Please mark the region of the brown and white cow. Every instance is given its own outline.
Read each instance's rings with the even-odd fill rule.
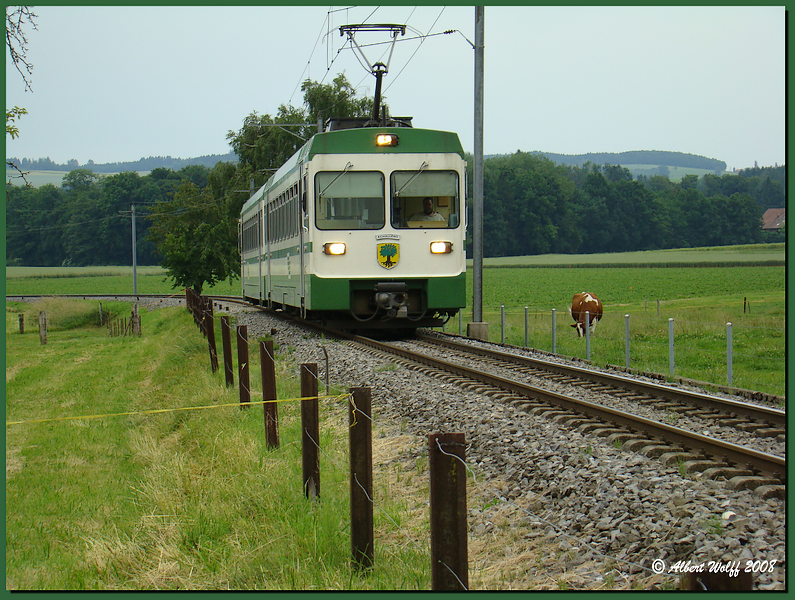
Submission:
[[[585,336],[586,316],[586,310],[588,313],[589,322],[591,333],[595,331],[597,322],[601,319],[603,312],[601,301],[593,294],[586,292],[582,292],[573,296],[570,312],[575,322],[571,326],[576,328],[579,337]]]

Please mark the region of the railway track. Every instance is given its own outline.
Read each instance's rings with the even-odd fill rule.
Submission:
[[[641,380],[603,371],[577,367],[567,363],[556,362],[455,341],[435,335],[418,334],[418,339],[429,347],[439,347],[462,356],[475,354],[489,364],[499,366],[510,365],[516,370],[535,378],[578,386],[628,402],[647,405],[666,411],[672,411],[741,430],[762,438],[774,438],[783,445],[785,439],[786,411],[776,408],[707,394]]]
[[[544,418],[551,419],[583,432],[605,437],[609,442],[651,457],[658,457],[665,465],[679,465],[686,473],[701,472],[704,477],[727,479],[729,486],[735,489],[759,489],[762,496],[783,497],[786,478],[786,462],[784,457],[706,435],[577,397],[490,372],[482,367],[467,365],[458,360],[451,360],[449,350],[445,359],[432,356],[418,349],[408,349],[397,344],[325,329],[326,334],[341,338],[369,352],[387,356],[413,368],[422,368],[432,375],[458,385],[484,393]],[[776,423],[782,422],[784,412],[699,394],[694,394],[651,383],[623,381],[636,397],[658,402],[661,395],[663,401],[688,410],[702,411],[702,416],[715,414],[723,418],[746,411],[756,419],[766,419],[762,427],[751,427],[755,431],[768,430],[779,435]],[[581,386],[608,388],[606,383],[593,380],[605,376],[579,368],[578,382]],[[621,393],[620,378],[611,381],[609,388]],[[456,345],[457,353],[470,352],[470,345]],[[422,336],[424,345],[439,345],[437,339],[429,342],[427,336]],[[556,374],[571,379],[575,370]],[[511,358],[512,369],[516,370],[515,356]],[[491,351],[491,359],[502,354]],[[582,382],[582,377],[589,377],[590,381]],[[688,405],[691,400],[699,406]]]

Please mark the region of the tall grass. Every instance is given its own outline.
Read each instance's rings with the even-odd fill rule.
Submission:
[[[363,577],[351,568],[346,408],[336,401],[324,400],[321,407],[321,500],[307,501],[301,488],[300,407],[296,401],[279,403],[281,448],[272,451],[265,447],[262,409],[257,406],[244,410],[234,407],[108,417],[91,420],[65,420],[7,426],[6,586],[10,589],[424,589],[430,584],[426,519],[415,520],[424,510],[423,496],[389,498],[389,479],[377,478],[376,557],[373,572]],[[141,338],[108,338],[103,329],[89,325],[53,333],[44,347],[35,335],[20,335],[16,330],[16,313],[7,310],[7,420],[16,421],[236,403],[237,388],[226,389],[221,375],[211,375],[206,344],[183,308],[143,312]],[[299,396],[295,366],[286,347],[277,352],[278,397],[287,399]],[[259,389],[258,378],[252,373],[252,386]]]

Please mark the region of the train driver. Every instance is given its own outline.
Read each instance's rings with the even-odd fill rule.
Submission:
[[[414,213],[408,220],[411,221],[444,221],[446,220],[444,216],[434,210],[434,205],[432,197],[425,197],[423,201],[423,212]]]

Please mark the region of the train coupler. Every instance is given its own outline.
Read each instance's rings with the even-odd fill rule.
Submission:
[[[400,318],[406,318],[408,315],[408,284],[404,282],[382,282],[375,285],[375,299],[377,306],[384,309],[389,317]]]

